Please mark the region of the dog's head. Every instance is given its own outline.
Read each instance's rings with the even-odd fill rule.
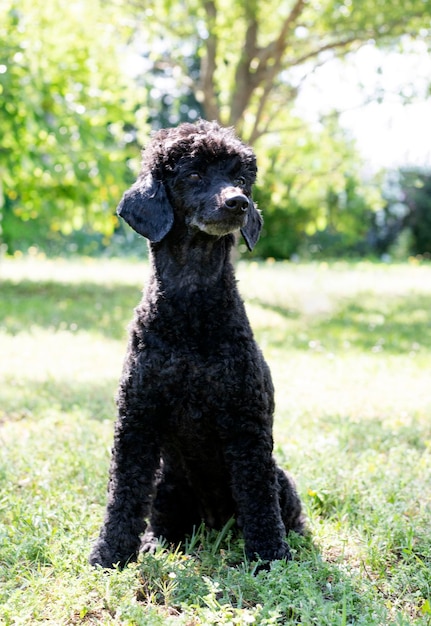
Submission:
[[[199,121],[196,125],[186,123],[174,128],[159,131],[143,153],[142,169],[137,181],[124,195],[116,211],[133,229],[153,242],[159,242],[168,234],[176,221],[189,229],[194,229],[218,237],[240,230],[249,249],[253,249],[259,237],[262,226],[262,218],[252,199],[252,186],[255,181],[257,170],[255,156],[251,148],[240,141],[231,129],[223,128],[214,122]]]

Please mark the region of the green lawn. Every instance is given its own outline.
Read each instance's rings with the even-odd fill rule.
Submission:
[[[148,625],[249,624],[384,625],[431,624],[431,266],[412,262],[405,265],[241,263],[237,269],[241,288],[257,338],[272,369],[276,390],[275,453],[279,462],[294,474],[307,512],[310,538],[291,537],[294,561],[274,564],[269,572],[254,573],[252,564],[243,563],[242,545],[227,528],[220,536],[200,529],[182,551],[163,549],[120,572],[105,572],[88,567],[87,556],[102,519],[115,408],[113,399],[126,345],[126,327],[147,275],[146,263],[115,260],[48,261],[34,256],[0,262],[0,624],[97,624]]]

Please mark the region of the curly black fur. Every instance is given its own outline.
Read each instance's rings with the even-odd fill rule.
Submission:
[[[215,124],[202,121],[158,132],[144,152],[141,175],[123,197],[117,212],[138,232],[150,240],[151,274],[142,300],[135,312],[117,401],[118,411],[112,455],[107,510],[101,531],[90,557],[91,564],[111,567],[136,558],[145,530],[144,545],[158,536],[177,544],[203,521],[210,527],[220,528],[234,515],[244,535],[247,556],[267,561],[290,557],[285,537],[289,530],[302,531],[301,505],[291,478],[276,465],[272,457],[273,388],[270,372],[255,341],[235,282],[234,271],[229,258],[235,232],[240,230],[250,250],[259,238],[262,221],[250,193],[257,174],[254,152],[230,131]]]

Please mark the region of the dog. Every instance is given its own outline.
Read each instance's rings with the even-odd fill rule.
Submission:
[[[228,129],[204,120],[157,132],[143,153],[141,173],[133,186],[125,193],[116,211],[132,228],[149,241],[151,273],[141,302],[136,308],[117,398],[118,416],[115,427],[105,520],[90,556],[90,563],[108,568],[135,560],[142,544],[147,548],[159,539],[178,545],[203,522],[210,528],[220,529],[233,517],[243,534],[246,558],[266,562],[291,558],[286,536],[291,531],[302,533],[304,526],[300,500],[291,477],[276,465],[272,455],[274,394],[270,371],[254,338],[236,282],[230,257],[237,233],[241,233],[249,250],[253,250],[262,229],[262,218],[251,197],[257,171],[255,153]]]

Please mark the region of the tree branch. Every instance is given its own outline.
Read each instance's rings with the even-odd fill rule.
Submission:
[[[310,59],[314,58],[320,54],[327,51],[345,47],[345,48],[349,47],[356,42],[361,45],[365,43],[370,39],[371,35],[369,34],[365,35],[365,33],[363,38],[356,35],[345,39],[340,41],[331,42],[315,49],[299,57],[286,61],[286,65],[289,67],[294,67],[300,65]],[[348,53],[348,50],[344,51]]]
[[[267,101],[271,91],[271,87],[267,86],[261,98],[259,98],[259,105],[255,117],[252,130],[247,140],[252,146],[260,137],[270,132],[270,126],[273,121],[278,115],[280,111],[286,108],[286,101],[283,97],[283,102],[279,105],[271,115],[267,115],[265,123],[261,124]],[[289,100],[293,100],[296,95],[297,90],[294,87],[289,88],[290,94],[286,99]]]
[[[215,23],[217,15],[217,11],[214,0],[205,0],[204,7],[207,16],[208,32],[208,37],[205,42],[205,53],[202,58],[201,62],[199,91],[196,95],[197,99],[201,101],[207,118],[216,120],[220,122],[220,116],[218,102],[215,88],[214,79],[216,68],[216,58],[218,41],[215,32]]]
[[[233,91],[230,103],[230,111],[229,124],[238,127],[239,121],[247,107],[252,94],[256,86],[251,70],[251,64],[256,55],[257,47],[258,24],[255,3],[246,3],[246,11],[247,27],[243,52],[238,63],[235,74],[235,88]]]
[[[271,92],[274,88],[274,80],[276,75],[281,71],[282,59],[272,66],[265,76],[264,83],[264,90],[262,96],[259,100],[259,103],[249,141],[252,144],[262,136],[268,132],[269,126],[274,116],[271,116],[262,129],[260,125],[265,108],[266,104]],[[354,38],[350,38],[339,42],[333,42],[308,53],[294,61],[287,62],[286,65],[292,67],[303,63],[310,58],[318,56],[321,52],[342,47],[347,47],[354,43],[358,39]],[[292,100],[297,94],[298,90],[291,86],[291,96]],[[357,41],[362,44],[366,42]]]
[[[289,15],[284,21],[277,39],[268,44],[265,48],[260,49],[257,55],[259,62],[256,72],[256,74],[265,73],[268,65],[271,60],[280,59],[282,56],[287,46],[287,38],[290,31],[302,13],[305,7],[305,0],[297,0],[297,1]]]
[[[238,65],[235,77],[236,81],[235,89],[231,99],[230,124],[238,126],[257,86],[265,81],[265,100],[272,88],[267,93],[267,87],[281,69],[283,56],[287,47],[289,34],[305,7],[305,0],[297,0],[290,13],[284,21],[277,38],[264,48],[257,48],[257,41],[258,26],[257,17],[257,8],[255,3],[247,5],[248,23],[244,52]],[[256,58],[259,62],[255,71],[251,71],[252,63]]]

